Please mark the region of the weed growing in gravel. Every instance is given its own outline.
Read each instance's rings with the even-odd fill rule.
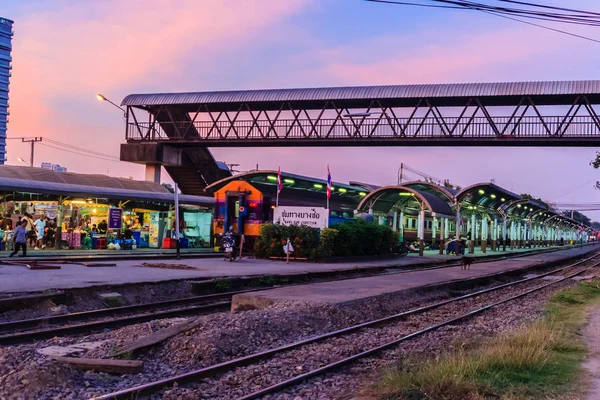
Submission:
[[[227,278],[215,278],[214,280],[213,278],[214,290],[217,292],[224,292],[229,291],[231,287],[231,283],[229,279]]]
[[[375,395],[384,400],[399,399],[419,400],[424,399],[442,399],[453,400],[495,398],[506,400],[547,398],[565,393],[571,388],[586,350],[579,333],[585,322],[589,306],[600,301],[600,281],[594,281],[563,290],[555,295],[546,307],[548,317],[523,327],[515,332],[493,338],[470,350],[464,350],[444,355],[434,360],[419,361],[388,369],[374,388]]]

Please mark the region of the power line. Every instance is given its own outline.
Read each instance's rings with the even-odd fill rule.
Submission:
[[[517,19],[517,18],[510,17],[489,12],[483,11],[484,12],[503,18],[533,26],[563,34],[597,43],[600,43],[600,40],[595,39],[585,36],[566,31],[534,23]]]
[[[101,157],[89,154],[83,154],[80,152],[67,149],[50,145],[41,142],[40,145],[58,150],[78,155],[85,157],[88,157],[113,162],[121,162],[120,160],[112,158],[109,158]]]
[[[73,150],[79,151],[95,155],[101,157],[116,159],[118,159],[119,158],[112,155],[106,154],[83,148],[68,144],[51,139],[44,138],[46,142],[48,142],[61,146],[69,148]]]
[[[585,11],[568,9],[564,9],[557,7],[552,9],[577,13],[578,14],[551,13],[532,10],[511,8],[494,6],[487,4],[461,0],[422,0],[437,3],[441,3],[445,5],[433,4],[426,4],[403,1],[389,0],[365,0],[370,2],[400,5],[439,8],[462,9],[479,11],[514,21],[574,37],[598,43],[600,43],[600,40],[595,39],[585,36],[519,19],[514,17],[515,15],[521,17],[530,19],[573,24],[577,25],[600,26],[600,13]],[[538,4],[515,1],[505,0],[505,2],[524,5],[531,7],[546,8],[552,7]]]

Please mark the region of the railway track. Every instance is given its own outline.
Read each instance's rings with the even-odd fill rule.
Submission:
[[[231,305],[231,299],[234,294],[245,293],[258,289],[246,290],[190,297],[172,300],[127,306],[110,308],[23,320],[0,323],[0,344],[13,344],[65,335],[86,333],[90,333],[108,328],[114,328],[164,318],[169,318],[190,315],[198,315],[229,310]],[[102,318],[109,318],[104,320],[80,323],[74,322],[97,320]]]
[[[408,333],[400,338],[393,335],[394,339],[377,345],[347,357],[331,362],[315,362],[319,367],[272,384],[239,398],[245,400],[259,398],[282,390],[349,364],[359,359],[371,356],[383,350],[391,348],[403,342],[448,325],[466,320],[482,313],[487,310],[510,302],[564,281],[600,266],[600,261],[595,260],[600,254],[595,255],[566,266],[544,273],[535,277],[527,278],[481,290],[461,296],[352,326],[339,330],[245,356],[189,372],[96,397],[92,400],[127,399],[155,393],[176,383],[181,385],[201,382],[205,379],[217,376],[237,368],[249,367],[257,372],[258,364],[294,351],[310,345],[316,345],[331,339],[337,339],[360,333],[368,328],[381,328],[399,321],[403,321],[410,317],[422,315],[456,303],[471,301],[481,303],[486,295],[500,296],[499,292],[505,289],[513,290],[520,285],[527,287],[515,293],[510,293],[507,297],[493,299],[471,311],[452,316],[444,320]],[[553,280],[548,283],[532,287],[531,284],[544,277],[557,274],[565,274],[562,278]]]
[[[189,297],[179,299],[135,305],[102,309],[0,323],[0,345],[15,344],[61,336],[90,333],[158,319],[197,315],[226,311],[230,309],[232,296],[239,294],[268,289],[269,288],[257,288],[231,292]],[[444,265],[426,268],[402,269],[382,274],[402,274],[412,272],[448,268],[457,266],[461,263],[452,263]],[[517,258],[533,254],[539,254],[555,251],[545,249],[540,251],[534,251],[503,257],[495,258],[493,261]],[[321,282],[357,279],[353,276],[318,281]],[[492,262],[487,260],[483,260],[476,263]],[[302,285],[307,283],[300,283],[296,285]]]

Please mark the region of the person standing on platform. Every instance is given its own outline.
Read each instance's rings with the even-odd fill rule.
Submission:
[[[23,218],[22,220],[26,221],[27,237],[29,244],[30,247],[34,247],[37,237],[36,233],[33,228],[33,224],[34,223],[31,215],[27,213],[26,213]]]
[[[35,228],[36,232],[37,241],[36,242],[35,250],[44,249],[45,247],[44,242],[43,244],[44,233],[44,229],[46,225],[45,221],[44,221],[43,217],[40,216],[34,223]]]
[[[2,222],[2,230],[7,231],[12,231],[13,227],[13,223],[11,218],[9,214],[7,214]]]
[[[27,244],[27,221],[23,218],[21,225],[17,226],[15,230],[13,238],[14,244],[14,250],[9,257],[12,257],[17,254],[20,249],[22,249],[24,258],[26,256]]]

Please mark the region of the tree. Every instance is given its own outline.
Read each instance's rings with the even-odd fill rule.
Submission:
[[[535,198],[531,195],[526,193],[520,195],[523,199],[530,200],[534,202],[544,206],[548,208],[550,208],[550,206],[545,202],[539,198]]]
[[[567,217],[571,218],[571,212],[573,215],[573,219],[577,222],[584,225],[589,226],[591,223],[591,219],[585,215],[577,211],[563,211],[563,215]]]

